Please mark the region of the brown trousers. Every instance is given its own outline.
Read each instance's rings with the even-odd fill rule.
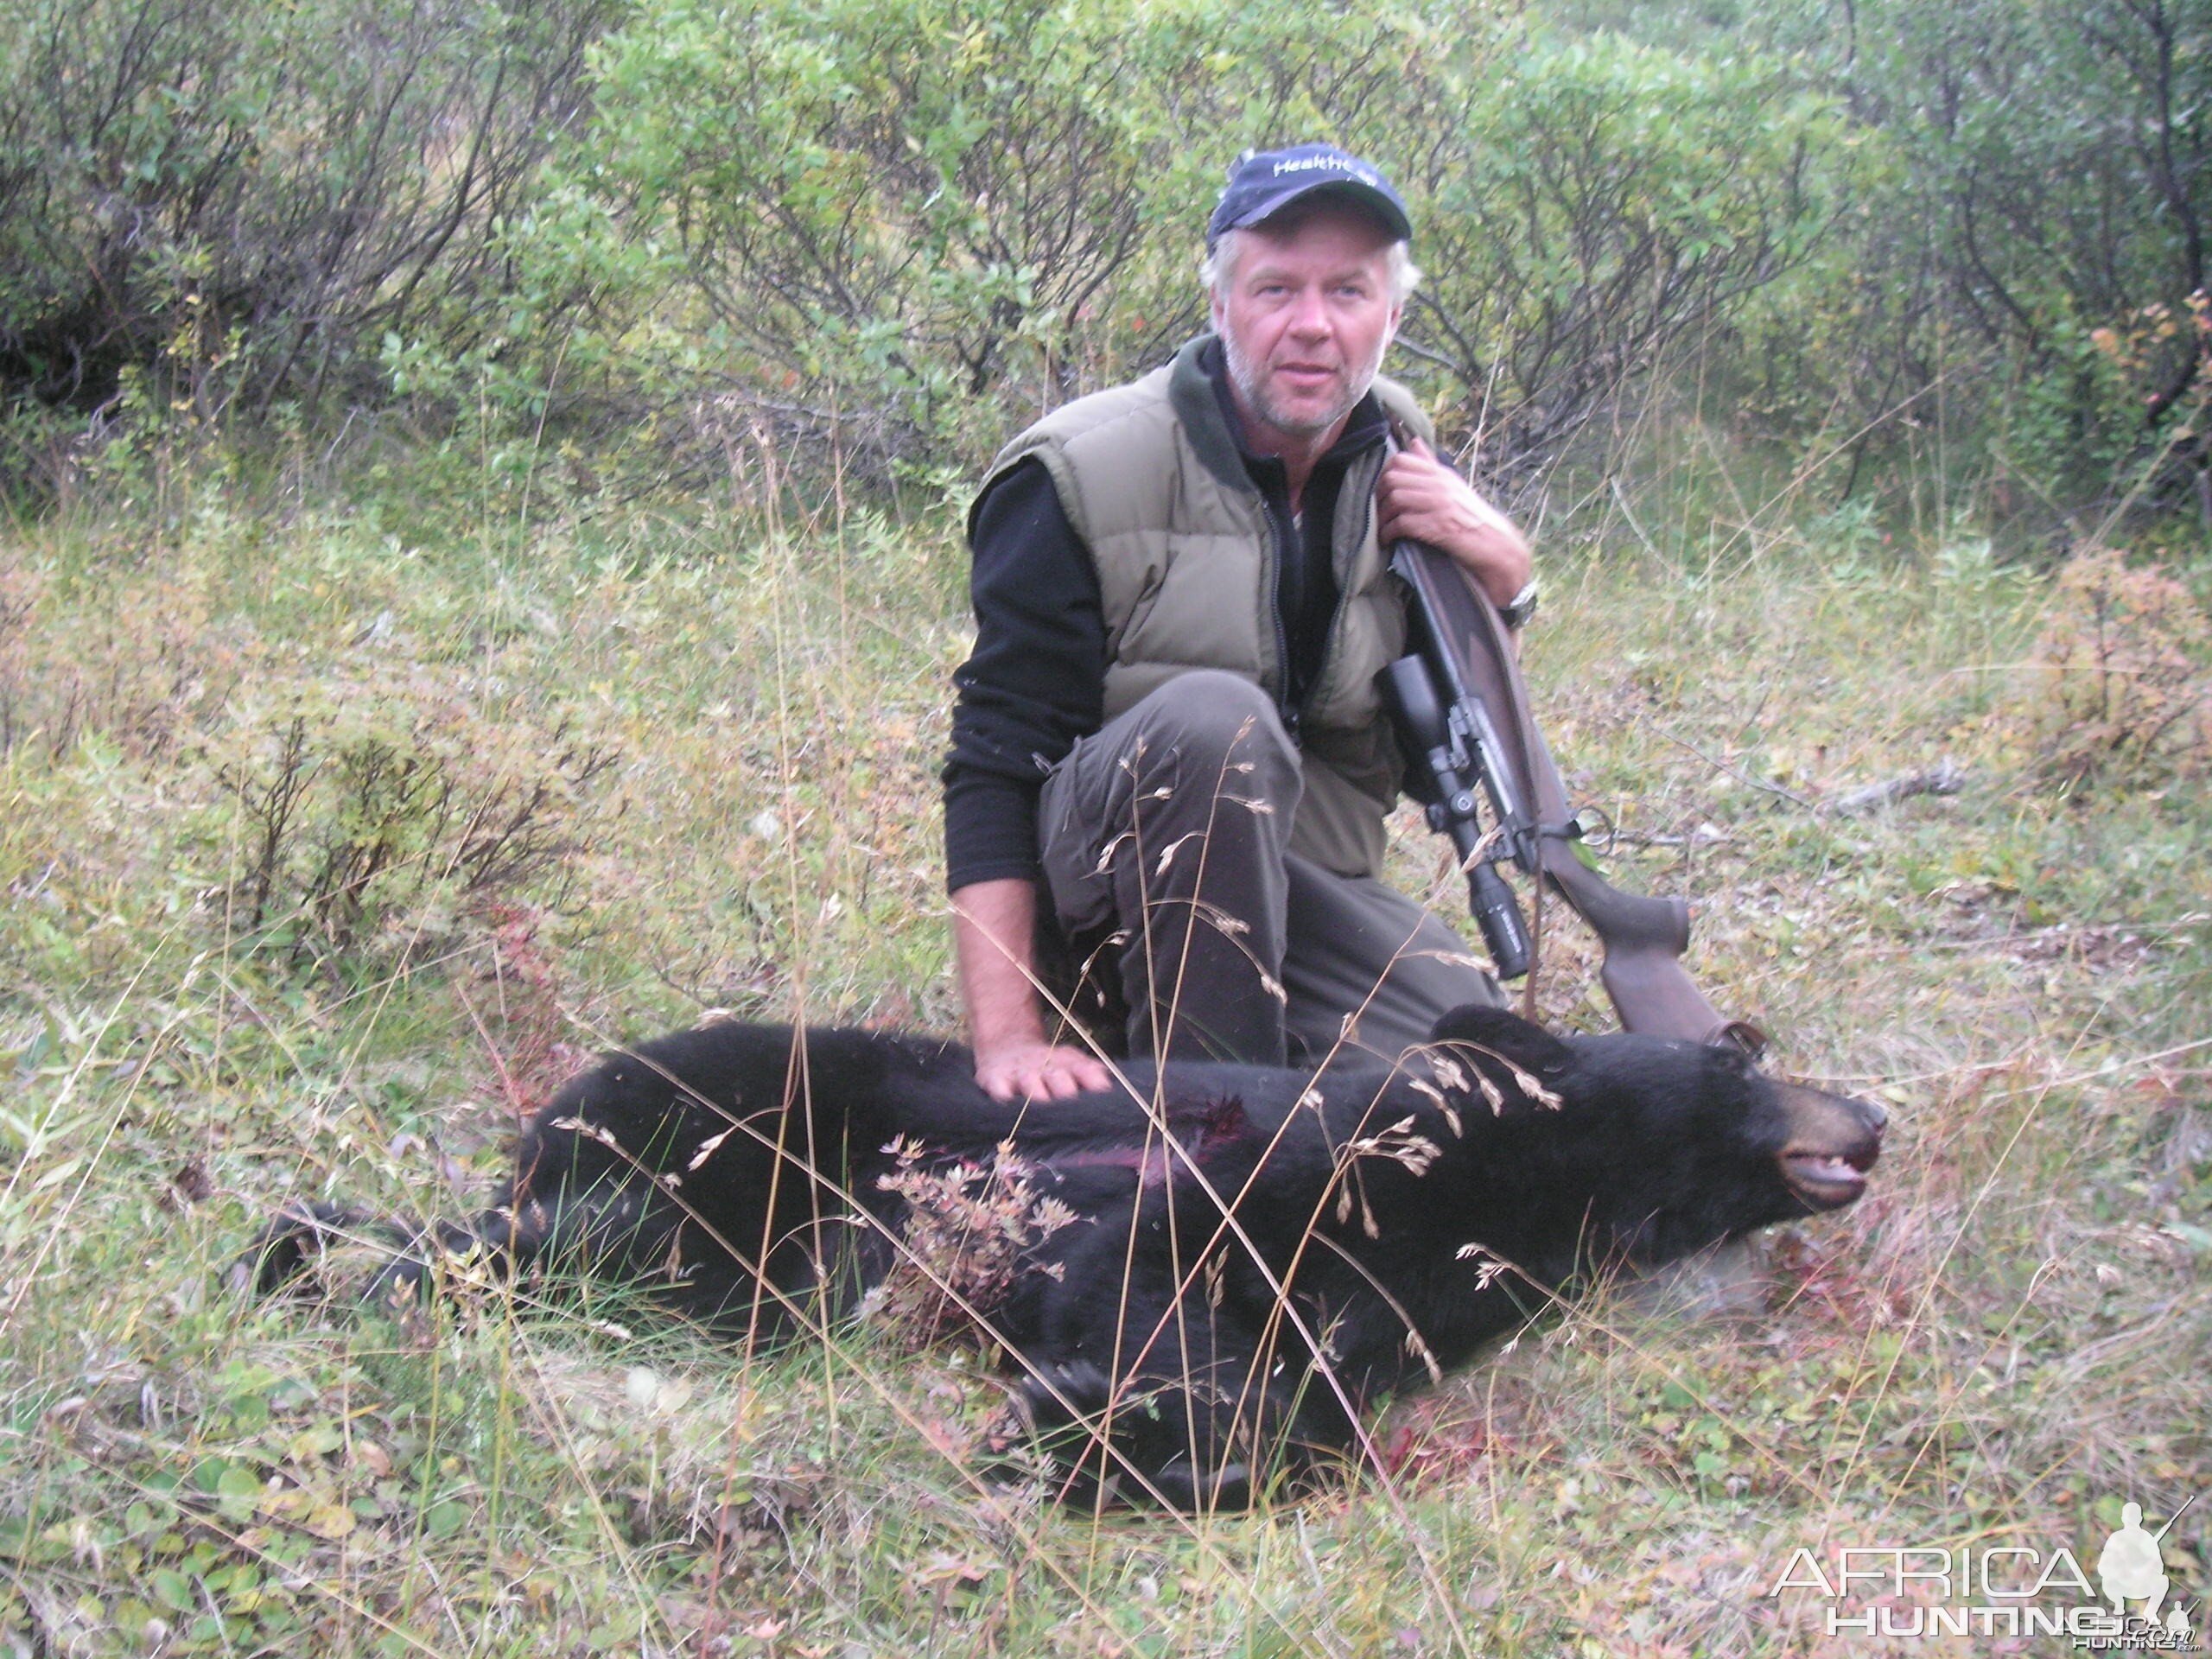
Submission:
[[[1126,1009],[1128,1052],[1274,1065],[1321,1063],[1348,1046],[1391,1058],[1426,1037],[1440,1013],[1465,1003],[1503,1001],[1479,955],[1440,920],[1375,879],[1337,874],[1287,849],[1301,786],[1299,755],[1268,695],[1239,676],[1196,670],[1176,677],[1079,743],[1048,777],[1039,809],[1042,856],[1052,909],[1089,976],[1111,977]]]

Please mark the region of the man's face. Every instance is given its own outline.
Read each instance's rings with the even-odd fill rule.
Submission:
[[[1226,274],[1211,296],[1212,322],[1224,344],[1232,391],[1252,446],[1266,451],[1284,439],[1300,447],[1333,432],[1370,386],[1399,321],[1402,308],[1390,298],[1388,284],[1389,233],[1358,209],[1324,204],[1285,226],[1265,225],[1232,233],[1243,240],[1230,251]]]

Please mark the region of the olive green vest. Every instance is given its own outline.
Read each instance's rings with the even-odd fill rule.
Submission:
[[[1130,385],[1086,397],[1056,410],[1014,439],[992,463],[993,480],[1025,459],[1045,465],[1070,524],[1090,551],[1098,576],[1108,640],[1103,713],[1109,721],[1176,675],[1197,668],[1226,669],[1255,683],[1281,703],[1283,681],[1277,608],[1277,546],[1264,499],[1250,480],[1200,359],[1205,337],[1186,345],[1171,364]],[[1384,848],[1384,817],[1395,798],[1400,772],[1397,747],[1374,683],[1377,672],[1405,649],[1403,604],[1376,538],[1372,487],[1385,457],[1381,446],[1351,464],[1338,494],[1331,544],[1339,599],[1320,668],[1296,715],[1305,786],[1291,832],[1293,849],[1342,874],[1379,874]],[[1387,412],[1426,439],[1430,426],[1402,388],[1378,378],[1373,391]]]

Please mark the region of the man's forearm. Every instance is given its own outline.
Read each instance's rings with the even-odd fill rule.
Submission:
[[[1034,981],[1035,887],[1027,878],[1006,878],[971,883],[951,893],[957,966],[974,1046],[983,1052],[1022,1041],[1042,1041],[1045,1034]]]
[[[1039,992],[1034,982],[1035,888],[1027,879],[1010,877],[970,883],[952,893],[957,954],[980,1085],[996,1100],[1064,1098],[1082,1090],[1108,1088],[1111,1076],[1098,1058],[1083,1048],[1053,1044],[1046,1038]]]

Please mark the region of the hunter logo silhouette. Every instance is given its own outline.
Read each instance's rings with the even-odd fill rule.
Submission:
[[[2160,1624],[2159,1614],[2169,1589],[2159,1541],[2194,1500],[2193,1496],[2155,1535],[2142,1527],[2142,1506],[2131,1501],[2122,1505],[2122,1528],[2111,1535],[2097,1558],[2097,1571],[2102,1592],[2115,1614],[2125,1614],[2127,1600],[2143,1601],[2141,1617],[2153,1626]],[[2164,1621],[2165,1627],[2178,1633],[2190,1628],[2183,1610],[2177,1604]]]

